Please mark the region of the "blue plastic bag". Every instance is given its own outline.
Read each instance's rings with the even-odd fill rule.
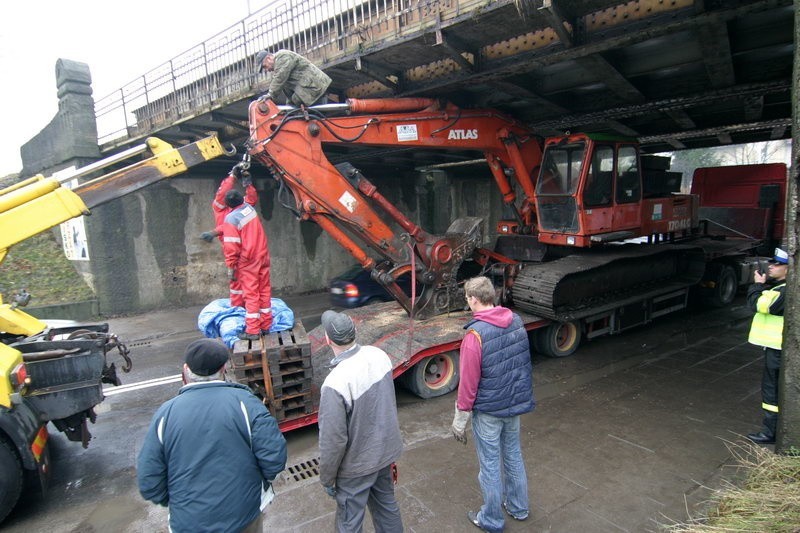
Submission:
[[[208,338],[222,338],[223,342],[231,349],[239,339],[238,334],[245,329],[245,308],[237,306],[231,306],[228,298],[211,301],[200,313],[197,324],[200,331]],[[294,324],[294,313],[281,299],[271,298],[271,305],[273,321],[269,332],[276,332],[291,329]]]

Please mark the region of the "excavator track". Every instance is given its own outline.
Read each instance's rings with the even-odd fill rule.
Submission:
[[[512,297],[515,305],[532,314],[561,321],[576,320],[611,308],[675,289],[685,288],[701,281],[705,266],[705,255],[703,249],[695,246],[630,244],[617,246],[596,251],[591,250],[542,263],[526,263],[515,279],[512,291]]]

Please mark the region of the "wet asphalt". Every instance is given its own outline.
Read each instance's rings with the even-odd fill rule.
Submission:
[[[524,522],[508,521],[506,531],[578,532],[658,531],[666,524],[684,520],[703,511],[714,490],[738,475],[731,448],[743,443],[743,435],[757,428],[760,420],[760,377],[763,363],[760,349],[746,343],[750,315],[740,300],[726,310],[697,309],[665,317],[651,325],[584,344],[574,356],[554,360],[534,355],[535,411],[522,417],[522,441],[532,506],[530,518]],[[200,306],[111,319],[111,328],[130,343],[135,368],[122,378],[126,388],[110,393],[98,409],[98,421],[91,428],[94,437],[87,450],[51,430],[53,480],[46,498],[31,490],[1,527],[8,532],[166,532],[166,510],[142,501],[135,484],[135,460],[153,411],[179,389],[177,378],[185,345],[201,336],[195,325]],[[481,504],[474,443],[464,446],[454,441],[449,432],[455,394],[424,401],[397,387],[397,401],[405,448],[399,464],[398,498],[407,532],[477,531],[466,519],[467,510],[477,510]],[[287,434],[291,472],[285,471],[276,484],[277,497],[268,510],[264,531],[315,532],[333,530],[335,504],[322,490],[315,475],[316,425]],[[319,315],[328,307],[325,293],[285,298],[309,330],[319,324]],[[374,531],[368,519],[364,530]]]

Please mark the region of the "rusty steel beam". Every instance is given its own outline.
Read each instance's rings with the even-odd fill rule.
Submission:
[[[558,5],[555,2],[555,0],[544,0],[542,6],[538,11],[551,26],[558,36],[560,40],[565,47],[572,47],[574,43],[573,29],[574,25],[569,22]]]
[[[613,33],[609,29],[608,36],[575,47],[542,50],[530,43],[536,35],[521,36],[530,46],[518,46],[522,52],[497,59],[487,59],[487,48],[481,49],[481,69],[474,73],[462,73],[421,83],[409,84],[400,95],[411,95],[423,92],[445,91],[476,83],[485,83],[492,80],[526,72],[531,70],[620,48],[661,36],[665,36],[704,25],[726,22],[752,13],[756,13],[769,9],[791,5],[793,0],[764,0],[742,6],[732,7],[699,14],[689,8],[659,16],[654,14],[651,20],[647,18],[618,26]],[[506,41],[512,41],[517,38],[511,38]]]
[[[729,100],[739,100],[749,96],[755,96],[789,91],[790,81],[783,81],[743,85],[715,91],[681,97],[651,101],[639,104],[633,104],[591,113],[569,115],[555,119],[539,121],[530,124],[534,129],[542,128],[568,129],[582,124],[602,122],[611,119],[618,119],[642,115],[658,111],[663,112],[686,109],[695,106]]]
[[[635,103],[644,102],[647,98],[626,78],[613,66],[601,56],[599,54],[578,58],[576,62],[582,67],[589,72],[606,85],[611,92],[621,97],[623,100]]]
[[[783,125],[779,125],[772,128],[770,135],[770,139],[775,140],[784,138],[786,132],[787,126]]]
[[[680,109],[664,110],[664,114],[671,118],[675,122],[683,129],[692,129],[696,128],[696,124],[691,118],[684,110]]]
[[[213,122],[217,122],[225,124],[239,130],[249,133],[249,126],[246,117],[239,117],[217,111],[211,112],[211,119]]]
[[[620,122],[615,120],[609,120],[607,123],[610,128],[614,130],[623,135],[633,137],[638,137],[639,133],[635,130]]]
[[[392,90],[393,92],[399,90],[401,76],[400,74],[378,66],[365,59],[362,55],[355,58],[355,70],[364,74]]]
[[[665,140],[668,144],[677,150],[681,150],[686,148],[686,145],[680,141],[676,139],[673,138],[669,138]]]
[[[491,85],[497,88],[501,91],[515,98],[529,102],[531,105],[544,110],[549,113],[556,114],[568,113],[568,110],[559,105],[520,85],[506,80],[496,80],[491,82]],[[492,95],[490,94],[482,99],[481,106],[489,105],[489,101]]]
[[[754,121],[759,120],[763,117],[764,101],[764,96],[761,95],[745,98],[744,103],[744,111],[745,119],[749,121]]]
[[[726,21],[715,21],[700,25],[697,32],[698,40],[700,45],[705,66],[712,88],[720,88],[735,85],[735,75],[732,57],[730,41]]]
[[[435,40],[434,47],[439,47],[465,71],[470,72],[474,72],[476,66],[463,55],[466,54],[472,57],[473,61],[476,56],[475,51],[471,49],[455,36],[450,34],[446,35],[442,29],[438,28],[435,33]]]
[[[689,131],[673,132],[665,134],[638,137],[639,142],[643,144],[652,144],[662,142],[669,142],[669,139],[674,139],[681,140],[704,137],[716,137],[723,134],[733,134],[741,132],[758,131],[775,131],[775,129],[781,127],[785,130],[791,126],[791,118],[775,120],[715,127]]]

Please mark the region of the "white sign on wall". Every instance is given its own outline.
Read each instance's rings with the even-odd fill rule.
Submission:
[[[64,222],[60,225],[63,247],[65,255],[69,260],[80,260],[89,261],[88,246],[88,241],[85,228],[84,217],[80,216]],[[78,185],[78,180],[75,179],[70,182],[66,182],[62,185],[71,189]],[[54,173],[52,177],[58,179],[58,174],[74,170],[74,167]]]

